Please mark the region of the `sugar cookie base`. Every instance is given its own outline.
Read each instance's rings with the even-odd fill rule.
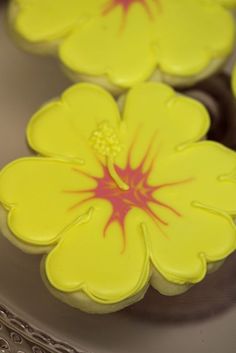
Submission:
[[[149,283],[140,291],[131,297],[120,302],[112,303],[103,303],[100,301],[96,301],[90,297],[83,291],[79,291],[71,293],[62,292],[53,287],[49,282],[45,273],[45,266],[44,266],[46,255],[44,255],[51,251],[52,247],[34,246],[20,241],[11,231],[8,226],[7,221],[8,212],[0,205],[0,229],[2,233],[12,244],[20,249],[24,252],[31,254],[44,254],[41,263],[41,275],[46,286],[51,293],[57,298],[63,302],[73,307],[89,313],[105,314],[115,312],[120,310],[143,299],[144,296],[150,284],[160,293],[167,296],[172,296],[179,295],[185,292],[194,285],[189,283],[183,284],[172,283],[167,280],[155,269],[151,266]],[[213,263],[209,263],[207,269],[207,273],[211,273],[216,270],[222,265],[223,261]]]
[[[187,76],[182,76],[172,75],[162,72],[158,67],[152,74],[151,76],[144,81],[164,82],[174,87],[186,87],[191,86],[219,71],[224,64],[228,57],[229,56],[225,56],[212,59],[209,65],[197,75]],[[15,2],[11,1],[9,6],[8,13],[10,28],[10,33],[20,47],[32,53],[44,55],[52,55],[58,57],[58,49],[60,45],[60,40],[47,42],[36,42],[38,43],[29,42],[19,35],[15,28],[15,20],[19,10],[19,6]],[[74,82],[87,82],[97,84],[101,86],[110,92],[116,97],[126,91],[129,87],[125,86],[123,87],[112,83],[106,75],[95,76],[83,73],[78,73],[67,67],[62,65],[63,70],[70,79]]]

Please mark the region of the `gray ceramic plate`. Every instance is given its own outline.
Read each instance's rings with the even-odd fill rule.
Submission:
[[[153,292],[149,291],[144,303],[138,304],[128,310],[115,314],[104,316],[94,316],[85,314],[64,305],[50,295],[42,283],[39,273],[39,265],[40,257],[25,255],[15,248],[0,236],[0,352],[32,352],[37,353],[51,351],[66,353],[80,352],[99,353],[214,353],[234,353],[236,348],[236,256],[232,256],[217,273],[208,277],[205,282],[178,298],[164,298]],[[70,84],[63,76],[54,60],[42,57],[36,57],[23,53],[14,46],[8,38],[3,26],[3,9],[0,8],[0,167],[16,158],[30,154],[25,141],[25,127],[30,116],[46,101],[56,96]]]

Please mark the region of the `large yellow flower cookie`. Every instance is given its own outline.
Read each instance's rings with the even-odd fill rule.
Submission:
[[[150,283],[164,294],[177,294],[192,284],[201,281],[207,272],[207,263],[212,265],[222,260],[236,249],[236,228],[231,216],[236,215],[236,154],[219,144],[208,141],[196,142],[203,138],[209,126],[209,118],[203,106],[192,100],[176,94],[171,88],[162,84],[146,83],[133,88],[126,97],[121,115],[114,99],[104,89],[88,84],[78,84],[67,90],[60,99],[45,106],[34,116],[28,127],[27,133],[29,144],[40,155],[14,161],[3,169],[0,175],[0,200],[7,213],[8,232],[18,245],[33,252],[49,252],[45,260],[45,276],[50,289],[67,302],[86,311],[107,312],[119,309],[141,298]]]
[[[10,13],[13,27],[18,36],[33,49],[41,51],[56,51],[62,62],[71,73],[74,79],[92,80],[100,83],[113,90],[120,90],[149,79],[156,80],[163,80],[175,85],[191,83],[212,73],[221,65],[232,50],[234,42],[234,24],[231,13],[214,1],[206,0],[79,0],[13,0]]]

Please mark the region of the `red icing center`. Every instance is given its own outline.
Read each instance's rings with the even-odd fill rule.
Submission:
[[[84,190],[67,190],[66,193],[73,194],[90,194],[90,197],[85,197],[82,201],[78,202],[71,207],[70,211],[74,210],[83,204],[95,199],[103,199],[109,201],[112,206],[113,211],[104,229],[104,237],[110,225],[114,222],[118,223],[121,227],[124,243],[124,250],[126,241],[125,228],[125,219],[130,210],[134,208],[139,208],[146,212],[150,216],[164,236],[166,236],[165,232],[163,228],[168,226],[169,224],[167,220],[162,218],[155,213],[150,206],[152,204],[156,205],[177,216],[178,217],[182,217],[181,213],[170,205],[159,200],[152,195],[159,190],[165,188],[176,187],[182,184],[187,183],[193,180],[192,178],[185,180],[151,186],[148,180],[153,168],[153,161],[147,170],[143,171],[152,143],[151,143],[143,159],[138,167],[132,168],[130,159],[132,150],[130,151],[126,167],[122,169],[117,166],[115,168],[117,173],[122,180],[129,186],[129,190],[124,190],[120,189],[112,178],[107,167],[103,165],[104,174],[102,178],[94,177],[78,169],[74,169],[72,170],[95,180],[97,185],[94,189]]]
[[[153,193],[160,188],[167,186],[168,185],[153,186],[149,185],[148,178],[151,170],[144,172],[142,171],[143,163],[134,170],[128,163],[127,167],[123,169],[116,167],[117,172],[123,181],[129,186],[129,190],[122,190],[118,188],[114,180],[110,176],[108,169],[104,167],[104,177],[101,179],[97,179],[98,183],[97,187],[95,190],[95,197],[107,200],[112,204],[113,212],[105,228],[105,233],[109,226],[114,222],[118,222],[121,226],[123,235],[125,235],[125,217],[132,208],[140,208],[148,214],[159,224],[165,226],[169,225],[167,221],[161,218],[153,212],[149,204],[151,203],[156,204],[167,209],[171,212],[178,216],[181,216],[179,212],[170,206],[153,198]]]

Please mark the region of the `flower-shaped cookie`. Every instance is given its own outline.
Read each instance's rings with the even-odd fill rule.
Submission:
[[[80,0],[12,0],[12,5],[11,15],[13,26],[18,35],[30,44],[39,46],[42,51],[56,49],[61,60],[70,71],[75,79],[95,80],[112,88],[125,89],[150,78],[178,84],[195,81],[215,71],[230,53],[234,43],[234,24],[231,14],[224,8],[208,0]]]
[[[207,264],[223,259],[236,249],[236,229],[231,216],[236,214],[236,182],[235,178],[236,154],[219,144],[208,141],[196,142],[205,136],[210,121],[205,110],[198,102],[175,94],[171,88],[162,84],[146,83],[133,88],[126,97],[122,118],[113,98],[101,88],[87,84],[78,84],[66,91],[60,100],[50,103],[41,109],[32,119],[27,130],[29,144],[41,156],[19,159],[4,168],[0,175],[0,200],[8,212],[8,226],[19,241],[37,248],[49,247],[53,248],[46,260],[46,273],[51,286],[65,293],[73,293],[80,290],[96,302],[104,304],[118,303],[136,295],[145,288],[154,274],[158,272],[170,282],[180,284],[198,282],[206,275]]]

